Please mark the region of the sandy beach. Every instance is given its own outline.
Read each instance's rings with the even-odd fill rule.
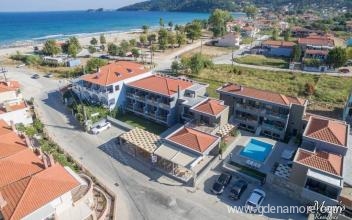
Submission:
[[[23,53],[32,53],[35,46],[42,47],[43,43],[43,42],[39,43],[31,42],[27,41],[29,42],[23,42],[23,44],[16,46],[5,48],[0,48],[0,57],[7,57],[18,52]],[[133,31],[129,32],[124,32],[108,33],[104,33],[105,36],[108,43],[113,43],[117,44],[124,40],[136,39],[138,40],[141,33],[142,32],[136,31]],[[90,45],[90,42],[93,36],[94,37],[99,41],[100,33],[96,33],[98,34],[92,34],[81,36],[76,36],[82,46],[82,47],[86,47]],[[55,39],[59,42],[64,42],[67,40],[65,39]]]

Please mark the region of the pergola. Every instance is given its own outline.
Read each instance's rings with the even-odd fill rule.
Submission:
[[[163,142],[161,138],[159,136],[144,130],[140,128],[135,128],[123,134],[119,137],[120,139],[120,143],[121,145],[124,140],[130,147],[132,145],[134,148],[134,156],[138,156],[136,154],[140,152],[146,156],[149,155],[149,156],[153,154],[153,153]]]
[[[221,127],[217,133],[217,135],[218,135],[222,138],[227,136],[235,127],[234,125],[228,123],[228,124],[225,125]]]

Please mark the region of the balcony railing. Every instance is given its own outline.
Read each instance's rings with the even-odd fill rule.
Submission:
[[[282,132],[284,131],[284,127],[281,127],[267,123],[263,122],[262,127],[265,128],[272,130],[274,130],[278,132]]]
[[[286,114],[282,114],[275,112],[267,110],[266,111],[266,115],[270,117],[279,118],[277,119],[282,119],[286,120],[288,118],[288,114],[284,115]]]
[[[253,107],[245,104],[236,103],[235,105],[236,109],[237,107],[240,111],[241,109],[256,113],[257,114],[265,114],[265,110],[260,108]]]
[[[258,123],[258,121],[256,120],[250,119],[246,117],[236,116],[235,115],[234,119],[245,123],[249,123],[255,125],[259,124]]]

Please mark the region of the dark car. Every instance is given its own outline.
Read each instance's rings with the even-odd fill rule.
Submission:
[[[242,180],[237,180],[233,185],[230,191],[230,198],[237,200],[240,199],[241,196],[246,189],[248,185],[248,183],[246,181]]]
[[[231,175],[226,173],[222,173],[218,178],[216,182],[213,185],[211,190],[214,194],[218,195],[222,194],[222,193],[224,189],[230,182],[232,178],[232,176]]]
[[[53,76],[53,74],[52,73],[48,73],[44,76],[47,78],[52,78]]]
[[[33,77],[31,78],[35,79],[39,79],[41,77],[37,74],[35,74],[31,76]]]

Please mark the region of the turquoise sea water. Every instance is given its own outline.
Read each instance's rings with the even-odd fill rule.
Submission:
[[[35,41],[44,40],[50,38],[64,38],[73,35],[86,35],[103,32],[123,32],[136,30],[140,29],[143,24],[147,25],[151,27],[157,27],[159,24],[159,19],[163,18],[166,26],[170,20],[175,24],[184,24],[195,19],[207,19],[210,14],[202,13],[172,12],[122,11],[89,12],[83,11],[70,11],[68,12],[41,12],[19,13],[0,13],[0,46],[23,41]],[[241,16],[241,13],[235,13],[234,16]]]

